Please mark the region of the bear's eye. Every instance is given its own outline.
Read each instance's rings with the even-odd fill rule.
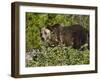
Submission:
[[[47,33],[48,32],[44,32],[45,36]]]

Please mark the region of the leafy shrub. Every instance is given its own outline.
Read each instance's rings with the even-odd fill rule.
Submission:
[[[36,56],[38,57],[33,57],[33,60],[31,60],[25,65],[29,67],[42,66],[54,66],[69,65],[79,65],[82,64],[80,65],[85,64],[89,64],[89,50],[87,49],[83,50],[83,51],[75,49],[74,49],[71,47],[63,47],[59,46],[53,47],[48,47],[42,46],[41,52]]]

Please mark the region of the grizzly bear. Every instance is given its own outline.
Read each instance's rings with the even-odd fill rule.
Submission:
[[[73,48],[78,49],[87,42],[88,36],[87,38],[88,32],[83,26],[82,26],[78,24],[73,25],[69,26],[65,26],[60,24],[56,24],[52,26],[48,26],[46,27],[41,29],[41,36],[42,40],[43,40],[49,44],[49,46],[53,46],[62,45],[62,44],[66,46],[72,46]]]

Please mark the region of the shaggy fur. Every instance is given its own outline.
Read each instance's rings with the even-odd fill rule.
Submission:
[[[87,34],[86,28],[85,30],[84,27],[78,24],[69,26],[65,26],[58,24],[56,24],[52,26],[47,26],[46,28],[42,28],[41,30],[41,34],[42,36],[41,37],[45,40],[43,41],[48,41],[48,43],[50,46],[54,45],[55,46],[64,44],[66,46],[73,46],[73,48],[77,48],[77,49],[81,47],[81,46],[87,42],[87,37],[88,39]],[[45,33],[47,34],[44,34]]]

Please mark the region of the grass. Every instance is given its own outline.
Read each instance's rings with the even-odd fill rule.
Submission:
[[[31,59],[28,58],[26,61],[26,67],[34,67],[49,66],[55,66],[70,65],[76,65],[89,64],[89,51],[86,47],[84,50],[80,50],[72,48],[70,45],[70,47],[66,47],[62,46],[64,47],[59,46],[53,47],[48,47],[42,46],[40,50],[34,50],[34,52],[30,52],[31,54],[35,54],[33,55],[31,55]],[[28,54],[27,52],[26,54]]]

